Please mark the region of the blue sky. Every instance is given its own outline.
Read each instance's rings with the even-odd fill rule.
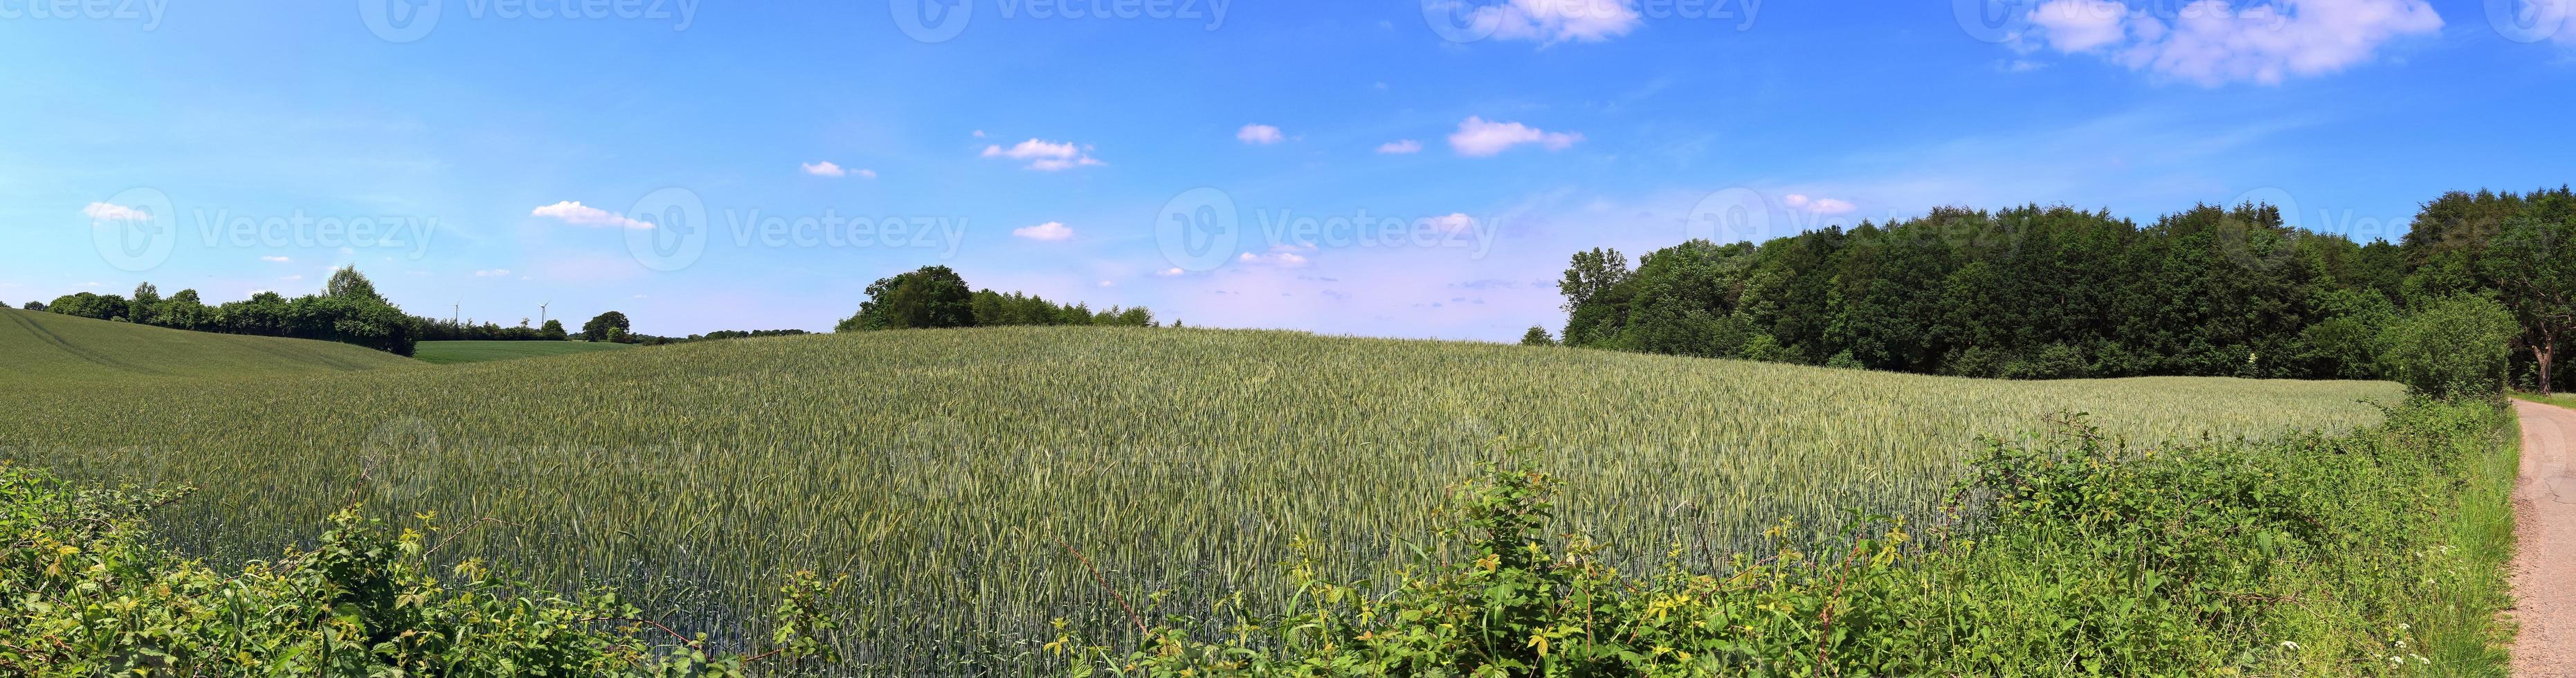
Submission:
[[[2066,204],[2144,220],[2200,202],[2275,201],[2308,228],[2394,239],[2418,203],[2451,189],[2553,187],[2576,177],[2576,20],[2556,5],[2408,0],[2303,0],[2263,3],[1970,0],[1922,3],[1648,0],[1381,1],[903,0],[821,3],[642,0],[324,0],[292,12],[264,2],[0,1],[0,302],[129,289],[142,280],[220,300],[317,288],[331,266],[354,263],[409,312],[515,322],[550,301],[556,318],[624,310],[645,333],[832,326],[874,279],[926,264],[951,265],[975,285],[1105,305],[1145,305],[1188,324],[1509,341],[1531,324],[1559,325],[1553,281],[1573,250],[1604,245],[1638,254],[1699,235],[1735,239],[1918,214],[1938,205]]]

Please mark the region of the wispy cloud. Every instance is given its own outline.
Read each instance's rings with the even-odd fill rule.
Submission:
[[[1582,140],[1582,134],[1550,132],[1515,122],[1494,122],[1471,116],[1460,123],[1458,130],[1448,137],[1451,146],[1459,155],[1467,157],[1490,157],[1516,146],[1534,143],[1549,150],[1562,150]]]
[[[1422,144],[1416,140],[1405,139],[1382,144],[1375,150],[1379,154],[1411,154],[1421,152]]]
[[[83,208],[82,213],[90,219],[101,221],[143,221],[151,219],[151,215],[141,210],[105,202],[93,202]]]
[[[1057,171],[1079,167],[1105,165],[1089,154],[1091,147],[1079,146],[1070,142],[1051,142],[1032,138],[1008,148],[997,145],[989,145],[981,152],[981,156],[987,158],[1004,158],[1027,162],[1026,169],[1041,171]]]
[[[1070,239],[1074,234],[1073,230],[1060,222],[1047,222],[1042,224],[1014,229],[1012,233],[1017,237],[1034,240],[1054,242]]]
[[[2233,5],[2222,0],[2196,0],[2178,6],[2150,2],[2139,8],[2117,0],[2050,0],[2032,9],[2028,17],[2034,30],[2014,43],[2018,49],[2035,50],[2041,46],[2068,54],[2093,54],[2119,65],[2209,86],[2238,82],[2277,84],[2290,77],[2329,74],[2374,59],[2381,48],[2399,37],[2438,34],[2445,22],[2425,0],[2280,0],[2276,3]]]
[[[1261,124],[1247,124],[1238,130],[1236,138],[1244,143],[1252,145],[1270,145],[1280,143],[1286,139],[1279,127]]]
[[[569,224],[588,226],[607,226],[638,229],[653,229],[652,224],[581,204],[576,201],[564,201],[556,204],[535,208],[530,215],[556,219]]]

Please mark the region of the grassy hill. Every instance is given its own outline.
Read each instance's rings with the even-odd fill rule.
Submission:
[[[1827,530],[1847,507],[1922,515],[1937,502],[1979,436],[2029,432],[2052,412],[2086,412],[2110,433],[2146,440],[2351,428],[2379,418],[2361,399],[2397,400],[2394,384],[2182,378],[2005,382],[1550,348],[1326,337],[1280,332],[1099,328],[995,328],[748,339],[410,370],[161,385],[95,384],[71,398],[0,389],[0,450],[76,474],[195,482],[205,491],[159,521],[190,550],[236,557],[270,554],[352,496],[387,516],[437,511],[458,523],[486,517],[452,552],[489,556],[556,585],[615,583],[651,610],[690,610],[681,627],[722,633],[761,609],[780,572],[807,567],[858,576],[844,649],[904,674],[979,651],[963,642],[1044,633],[1046,619],[1073,615],[1092,629],[1126,624],[1070,550],[1077,550],[1131,598],[1169,588],[1174,609],[1192,609],[1227,587],[1277,588],[1293,539],[1311,537],[1333,568],[1391,555],[1426,537],[1443,490],[1502,444],[1534,446],[1542,463],[1572,482],[1560,508],[1570,527],[1613,540],[1624,557],[1653,557],[1677,542],[1700,554],[1746,543],[1782,517]],[[142,360],[103,347],[100,360]]]
[[[67,384],[76,386],[102,380],[159,377],[252,377],[360,371],[415,363],[411,359],[353,345],[309,340],[203,333],[29,311],[0,309],[0,363],[0,383],[29,386]]]
[[[418,361],[433,364],[447,364],[468,363],[561,355],[632,348],[629,344],[598,342],[558,341],[425,341],[418,343],[414,357]]]

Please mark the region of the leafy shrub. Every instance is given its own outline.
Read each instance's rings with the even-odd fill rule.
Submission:
[[[148,510],[181,500],[185,491],[74,489],[44,473],[0,463],[0,599],[0,675],[47,677],[226,675],[329,676],[742,676],[750,666],[807,663],[832,659],[815,635],[833,627],[817,610],[839,584],[802,572],[783,589],[773,650],[754,656],[709,651],[704,635],[686,638],[641,618],[638,610],[605,592],[572,598],[523,594],[529,588],[494,576],[478,560],[437,568],[432,558],[453,536],[433,527],[395,531],[350,509],[334,514],[316,549],[291,551],[228,575],[151,547],[142,519]]]
[[[2443,398],[2464,397],[2497,398],[2505,388],[2512,340],[2520,333],[2520,325],[2499,302],[2479,296],[2459,296],[2432,303],[2418,312],[2394,323],[2382,333],[2382,362],[2388,374],[2417,394]]]
[[[2058,675],[2404,675],[2438,664],[2448,672],[2502,675],[2493,615],[2508,603],[2500,568],[2511,537],[2502,516],[2513,470],[2501,411],[2491,403],[2420,401],[2389,410],[2385,427],[2337,437],[2311,435],[2274,443],[2212,442],[2168,449],[2131,448],[2070,416],[2040,445],[1989,443],[1941,521],[1919,539],[1904,520],[1869,516],[1839,543],[1811,552],[1786,543],[1795,526],[1775,527],[1768,555],[1737,554],[1722,562],[1690,562],[1677,544],[1646,577],[1623,577],[1594,542],[1549,534],[1557,480],[1522,466],[1488,465],[1484,479],[1456,487],[1451,530],[1389,589],[1323,579],[1310,558],[1290,566],[1295,587],[1283,612],[1258,613],[1238,595],[1227,619],[1170,618],[1144,631],[1144,642],[1125,652],[1085,644],[1069,627],[1046,649],[1074,659],[1078,674],[1355,676]]]

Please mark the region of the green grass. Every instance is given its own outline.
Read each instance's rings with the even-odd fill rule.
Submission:
[[[433,364],[453,364],[584,353],[632,348],[632,345],[603,342],[552,341],[427,341],[418,343],[414,358],[422,362]]]
[[[2562,393],[2556,393],[2546,396],[2530,392],[2514,391],[2509,394],[2515,398],[2538,403],[2570,408],[2576,408],[2576,394]]]
[[[411,359],[353,345],[312,340],[203,333],[29,311],[0,309],[0,385],[35,387],[67,386],[78,388],[106,381],[164,378],[243,378],[360,371],[415,364]]]
[[[1703,550],[1740,546],[1781,517],[1820,527],[1838,524],[1846,507],[1920,514],[1939,500],[1978,436],[2027,432],[2051,411],[2087,412],[2109,432],[2143,441],[2346,429],[2378,421],[2366,400],[2397,401],[2394,384],[2185,378],[2006,382],[1563,349],[1309,336],[1303,333],[1108,328],[995,328],[751,339],[397,371],[162,384],[104,382],[67,394],[0,387],[0,450],[70,474],[196,482],[204,492],[164,513],[162,534],[194,552],[233,557],[271,555],[353,496],[386,516],[437,511],[453,522],[492,517],[450,552],[484,554],[549,584],[612,583],[687,628],[722,633],[766,609],[766,584],[799,567],[857,575],[848,651],[906,674],[971,651],[1018,652],[1017,646],[960,647],[959,641],[1043,632],[1053,616],[1107,629],[1125,624],[1071,548],[1130,597],[1172,588],[1180,605],[1221,589],[1278,590],[1290,539],[1313,536],[1348,567],[1391,560],[1433,528],[1444,484],[1467,475],[1500,441],[1537,446],[1573,490],[1562,500],[1564,527],[1654,552],[1676,541]]]

